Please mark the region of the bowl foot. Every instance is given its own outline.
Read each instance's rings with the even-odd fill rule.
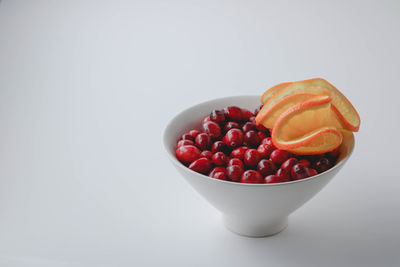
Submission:
[[[243,220],[243,218],[234,218],[227,216],[223,215],[222,219],[224,224],[227,229],[237,234],[248,237],[264,237],[271,236],[277,234],[282,231],[287,227],[288,221],[287,217],[276,219],[264,221],[254,220]]]

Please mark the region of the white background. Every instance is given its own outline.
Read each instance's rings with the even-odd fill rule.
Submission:
[[[87,1],[4,1],[0,2],[0,266],[330,266],[400,266],[399,155],[400,1]],[[304,79],[322,76],[338,87],[352,102],[359,112],[362,120],[360,132],[356,134],[356,148],[351,159],[335,179],[313,199],[290,217],[289,228],[271,238],[252,239],[234,235],[223,227],[218,213],[183,180],[168,161],[161,144],[162,132],[168,120],[184,108],[209,99],[230,95],[259,94],[276,83]]]

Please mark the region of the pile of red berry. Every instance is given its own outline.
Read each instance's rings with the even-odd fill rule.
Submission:
[[[192,170],[216,179],[246,183],[280,183],[303,179],[325,171],[331,168],[335,163],[339,154],[339,149],[320,155],[295,155],[283,150],[277,149],[272,143],[269,130],[262,125],[255,122],[255,117],[261,108],[257,108],[254,112],[234,106],[230,106],[222,110],[215,110],[208,116],[202,120],[202,130],[194,129],[182,135],[178,142],[176,150],[176,158]]]

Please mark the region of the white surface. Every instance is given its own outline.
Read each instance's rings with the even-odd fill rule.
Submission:
[[[127,1],[3,1],[0,7],[0,266],[103,266],[223,266],[398,266],[400,261],[399,168],[398,116],[399,90],[400,5],[398,1],[278,1]],[[340,173],[322,192],[290,217],[289,227],[277,236],[261,239],[251,239],[234,235],[222,226],[218,213],[182,179],[167,159],[161,146],[161,133],[168,119],[184,108],[205,100],[228,95],[257,94],[278,82],[302,79],[322,76],[338,87],[358,109],[362,122],[354,154]]]

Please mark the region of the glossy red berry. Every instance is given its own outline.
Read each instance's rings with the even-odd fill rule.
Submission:
[[[255,117],[255,116],[251,117],[250,117],[248,121],[253,123],[256,124]]]
[[[242,175],[240,181],[243,183],[250,183],[254,184],[263,183],[263,178],[261,174],[257,171],[253,170],[246,170]]]
[[[189,165],[189,169],[199,173],[206,174],[209,172],[212,167],[212,164],[210,160],[206,158],[200,158],[194,161]]]
[[[243,160],[244,156],[244,153],[250,148],[246,147],[242,146],[242,147],[237,148],[232,151],[230,155],[232,159],[233,158],[237,158],[241,160]]]
[[[229,148],[228,147],[224,142],[220,141],[217,141],[212,144],[212,148],[211,149],[212,153],[221,152],[225,153],[225,154],[229,152]]]
[[[240,166],[243,170],[244,168],[244,163],[239,159],[237,158],[233,158],[229,160],[228,165],[229,166],[235,165]]]
[[[279,165],[283,163],[285,161],[290,157],[290,153],[284,150],[276,149],[270,154],[270,158],[275,164]]]
[[[211,151],[205,150],[201,152],[200,157],[202,157],[207,158],[211,160],[211,158],[213,154]]]
[[[179,161],[186,164],[191,163],[200,157],[200,150],[196,147],[192,145],[184,145],[186,146],[181,146],[176,149],[176,156]]]
[[[244,120],[248,120],[255,115],[250,111],[246,109],[242,109],[242,113],[243,113]]]
[[[264,178],[264,183],[268,184],[272,183],[276,183],[289,182],[290,180],[289,178],[285,177],[278,176],[274,175],[268,175],[268,176]]]
[[[226,165],[228,161],[226,155],[222,152],[216,152],[212,157],[212,162],[217,166],[224,166]]]
[[[225,167],[216,167],[214,168],[210,171],[209,176],[214,178],[214,175],[219,172],[227,173],[226,172],[226,171]]]
[[[224,127],[224,131],[227,132],[232,129],[236,128],[237,129],[241,129],[240,125],[239,124],[239,123],[232,121],[230,121],[226,123]]]
[[[195,145],[201,150],[205,150],[210,149],[212,141],[210,136],[206,133],[201,133],[197,135],[195,139]]]
[[[328,158],[323,157],[321,158],[316,160],[313,165],[313,169],[314,169],[319,173],[321,173],[331,168],[331,163]]]
[[[250,130],[244,134],[244,144],[250,147],[256,148],[254,147],[256,147],[260,144],[261,140],[259,136],[256,131]]]
[[[230,106],[224,109],[225,116],[229,118],[229,119],[234,121],[239,122],[243,121],[244,118],[243,113],[241,108],[234,106]]]
[[[216,173],[211,177],[219,180],[228,180],[227,177],[226,173],[222,172],[218,172]]]
[[[223,138],[223,142],[229,147],[231,148],[235,148],[243,144],[243,133],[241,130],[237,129],[230,129]]]
[[[294,180],[298,180],[303,179],[309,177],[310,177],[309,169],[303,165],[299,164],[296,164],[292,167],[291,172],[291,176],[293,179]]]
[[[261,158],[257,150],[255,149],[249,149],[244,153],[244,157],[243,160],[246,166],[250,168],[255,168],[261,159]]]
[[[292,157],[293,158],[290,158],[283,162],[281,166],[281,169],[284,169],[286,171],[291,171],[292,167],[299,162],[298,161],[297,159]]]
[[[267,137],[269,136],[265,133],[260,131],[258,132],[257,133],[260,138],[260,140],[262,140]]]
[[[303,159],[301,160],[299,160],[298,164],[304,165],[306,167],[310,167],[311,164],[309,160]]]
[[[203,119],[201,124],[204,124],[206,122],[211,121],[211,120],[210,116],[208,116]]]
[[[290,179],[290,171],[287,171],[282,169],[278,169],[276,173],[274,174],[277,176],[282,177],[288,179]]]
[[[235,182],[239,182],[244,171],[245,170],[241,167],[237,165],[231,165],[226,168],[226,173],[229,179]]]
[[[271,146],[266,144],[260,144],[258,148],[257,149],[257,150],[259,153],[262,159],[263,158],[269,158],[271,153],[276,149]]]
[[[215,140],[221,137],[221,130],[220,126],[216,123],[211,121],[209,121],[202,124],[204,132],[209,134],[211,138]]]
[[[259,171],[261,175],[266,176],[273,174],[276,172],[276,168],[273,162],[269,160],[263,159],[261,160],[260,160],[257,166],[257,170]]]
[[[180,140],[177,145],[177,148],[184,145],[194,145],[194,142],[190,140]]]
[[[215,122],[221,125],[222,124],[224,123],[226,119],[223,111],[217,110],[213,110],[210,115],[210,117],[209,115],[211,121]]]
[[[254,123],[250,122],[247,122],[243,124],[242,127],[243,132],[245,133],[252,130],[255,131],[256,129],[257,131],[256,126]]]
[[[265,144],[269,145],[275,149],[276,149],[276,148],[273,143],[272,140],[272,138],[271,137],[268,137],[264,138],[261,142],[261,144]]]
[[[318,174],[316,170],[311,168],[307,169],[309,170],[310,176],[314,176]]]
[[[197,135],[201,133],[200,131],[196,130],[192,130],[190,132],[189,130],[189,134],[192,136],[194,137],[192,138],[196,138]]]
[[[194,137],[190,134],[188,133],[186,133],[181,136],[181,140],[187,140],[194,141]]]

